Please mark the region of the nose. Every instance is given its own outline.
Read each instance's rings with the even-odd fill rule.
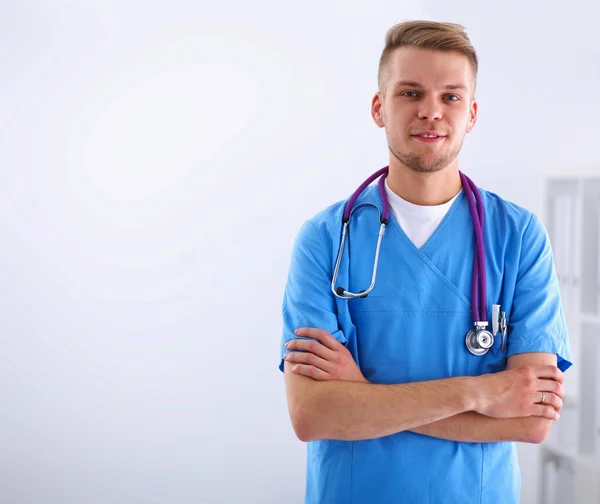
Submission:
[[[442,118],[441,104],[433,97],[425,98],[420,101],[418,113],[418,117],[421,119],[434,120],[438,120]]]

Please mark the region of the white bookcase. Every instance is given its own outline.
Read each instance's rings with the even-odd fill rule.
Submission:
[[[547,187],[546,225],[550,235],[568,326],[574,364],[573,369],[567,372],[565,382],[566,395],[560,420],[554,423],[548,438],[541,447],[541,473],[540,504],[568,503],[581,504],[600,504],[600,178],[549,179]]]

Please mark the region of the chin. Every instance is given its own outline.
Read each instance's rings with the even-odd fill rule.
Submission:
[[[451,163],[451,160],[447,158],[425,159],[421,156],[409,156],[399,160],[412,171],[420,173],[436,173],[441,171],[448,167]]]
[[[426,166],[420,165],[422,166],[407,166],[413,171],[419,173],[428,174],[437,173],[443,170],[447,167],[447,165],[441,166]]]
[[[413,151],[413,149],[404,151],[397,149],[390,148],[391,154],[401,163],[412,171],[418,173],[436,173],[441,171],[451,165],[458,155],[458,151],[454,152],[445,150],[441,152],[431,149],[425,153],[420,149]]]

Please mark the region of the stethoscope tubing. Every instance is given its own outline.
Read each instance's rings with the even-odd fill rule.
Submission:
[[[375,284],[382,240],[385,233],[385,228],[389,221],[390,207],[385,188],[385,179],[389,172],[389,165],[374,173],[363,182],[351,196],[345,205],[342,220],[342,228],[340,242],[334,273],[331,284],[331,290],[338,298],[347,299],[366,297],[372,290]],[[381,224],[378,238],[371,283],[367,289],[356,293],[348,291],[336,285],[340,266],[347,235],[350,218],[354,210],[366,204],[354,205],[361,193],[379,176],[378,188],[383,205],[383,212],[379,211]],[[462,185],[466,195],[474,227],[476,242],[472,282],[472,315],[475,327],[487,322],[487,296],[486,267],[484,237],[485,216],[483,203],[480,192],[472,180],[463,173],[459,172]]]

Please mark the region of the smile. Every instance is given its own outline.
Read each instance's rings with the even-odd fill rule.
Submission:
[[[425,135],[412,135],[411,137],[416,140],[421,142],[428,143],[437,143],[442,141],[446,138],[445,136]]]

